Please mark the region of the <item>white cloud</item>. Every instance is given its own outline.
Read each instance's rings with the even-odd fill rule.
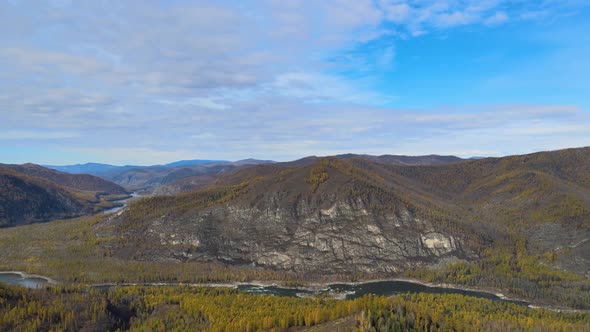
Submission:
[[[508,17],[506,13],[499,11],[490,16],[486,19],[485,20],[485,24],[488,25],[496,25],[501,24],[507,21],[508,19]]]
[[[407,3],[390,3],[389,1],[385,1],[381,0],[381,7],[384,10],[387,20],[395,23],[400,24],[407,23],[411,17],[411,13],[412,9]]]
[[[5,140],[45,140],[78,138],[81,137],[80,133],[74,132],[48,132],[43,129],[36,130],[8,130],[0,132],[0,139]]]
[[[450,13],[441,13],[437,15],[435,21],[435,25],[441,27],[450,27],[458,25],[463,25],[468,24],[474,22],[477,18],[473,16],[473,14],[466,12],[455,11]]]
[[[306,155],[365,150],[382,153],[421,151],[413,142],[461,132],[474,145],[485,145],[465,133],[473,128],[497,130],[516,117],[533,136],[546,137],[553,111],[565,121],[555,124],[562,141],[572,121],[588,123],[579,110],[560,106],[520,106],[509,110],[489,107],[466,110],[401,110],[385,106],[397,101],[394,93],[377,91],[372,74],[392,72],[403,53],[398,47],[397,40],[469,24],[492,25],[531,16],[534,9],[548,11],[552,7],[529,5],[526,12],[503,1],[414,0],[306,1],[215,2],[202,0],[194,2],[174,2],[114,1],[60,2],[59,6],[35,1],[0,2],[0,145],[6,140],[10,146],[19,140],[51,140],[49,148],[66,142],[70,150],[105,160],[151,163],[198,157],[232,159],[255,156],[288,159]],[[455,142],[438,138],[428,152],[458,151],[450,148]],[[463,146],[463,151],[491,151],[490,147],[480,150]]]

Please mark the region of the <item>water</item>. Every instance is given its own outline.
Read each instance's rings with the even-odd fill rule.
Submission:
[[[440,287],[431,287],[412,282],[402,281],[378,281],[358,284],[333,284],[327,285],[325,289],[317,290],[290,288],[285,288],[277,286],[264,286],[244,284],[237,286],[239,290],[250,293],[273,295],[278,296],[303,297],[319,295],[326,295],[333,298],[352,299],[360,297],[369,294],[384,296],[389,296],[407,293],[424,293],[447,294],[458,294],[497,301],[506,301],[517,304],[528,305],[527,302],[505,299],[490,293]]]
[[[19,274],[13,273],[0,273],[0,283],[19,286],[27,288],[32,288],[34,289],[43,287],[49,282],[45,279],[36,277],[28,277],[30,276],[23,277]]]
[[[276,296],[299,297],[310,297],[320,295],[324,295],[331,298],[342,299],[353,299],[369,294],[384,296],[390,296],[407,293],[457,294],[496,301],[504,301],[521,305],[528,305],[529,303],[522,301],[506,299],[490,293],[458,289],[454,288],[432,287],[416,283],[405,281],[377,281],[357,284],[350,284],[340,283],[327,285],[325,288],[316,290],[303,288],[294,288],[275,286],[264,286],[248,284],[241,284],[237,286],[238,290],[243,292]],[[48,280],[37,277],[24,277],[15,273],[0,273],[0,283],[15,285],[28,288],[41,288],[48,284]],[[116,285],[94,286],[100,289],[108,290],[114,287],[121,287]]]
[[[129,202],[134,199],[138,197],[140,197],[142,196],[138,194],[134,192],[134,193],[131,194],[131,197],[117,202],[123,203],[123,205],[106,210],[103,211],[104,214],[108,214],[117,212],[126,207]]]

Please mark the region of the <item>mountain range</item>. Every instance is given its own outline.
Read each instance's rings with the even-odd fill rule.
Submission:
[[[212,260],[235,264],[252,264],[266,268],[315,273],[387,273],[398,272],[421,266],[436,266],[444,262],[479,259],[488,248],[511,248],[522,242],[530,252],[543,253],[557,251],[561,255],[551,263],[582,275],[590,275],[590,147],[518,156],[461,161],[451,158],[449,163],[408,165],[396,159],[354,155],[318,158],[312,157],[293,162],[253,165],[222,174],[196,191],[141,200],[103,226],[105,234],[124,237],[127,245],[113,244],[115,256],[148,260]]]
[[[96,213],[110,203],[109,199],[126,197],[132,186],[142,182],[152,187],[148,196],[131,202],[118,212],[48,224],[43,232],[68,232],[70,238],[62,244],[48,244],[56,253],[48,257],[59,265],[38,265],[46,271],[71,279],[69,264],[78,265],[89,259],[93,262],[85,268],[100,280],[107,280],[124,265],[138,270],[118,277],[133,282],[137,273],[150,280],[177,280],[185,266],[201,266],[201,278],[241,278],[247,276],[297,276],[296,280],[321,280],[325,278],[385,278],[402,275],[438,283],[450,283],[503,291],[514,296],[552,304],[560,303],[570,307],[588,309],[590,266],[590,147],[497,158],[465,159],[440,156],[409,157],[356,155],[350,154],[327,157],[309,157],[289,162],[231,164],[215,162],[192,165],[133,168],[111,175],[121,184],[127,175],[133,175],[126,188],[92,175],[69,174],[32,165],[2,165],[1,172],[0,209],[4,227]],[[20,266],[18,242],[0,247],[11,252],[3,261],[6,266]],[[11,228],[19,239],[26,239],[27,226]],[[26,255],[37,255],[35,244]]]
[[[247,159],[233,162],[218,160],[184,160],[173,162],[163,165],[139,166],[128,165],[124,166],[118,166],[106,164],[92,163],[60,166],[50,165],[45,165],[45,167],[63,172],[75,174],[80,174],[84,173],[98,176],[106,180],[111,181],[124,187],[130,191],[136,191],[144,193],[151,193],[156,188],[160,186],[177,180],[194,176],[212,175],[214,176],[239,166],[266,163],[273,163],[273,161],[267,160]]]
[[[277,162],[270,160],[246,159],[233,162],[218,160],[200,160],[185,160],[173,162],[163,165],[141,166],[118,166],[106,164],[92,163],[61,166],[45,165],[45,167],[68,173],[77,174],[85,173],[95,175],[120,185],[131,191],[138,191],[143,193],[172,194],[195,190],[209,184],[219,176],[242,166],[265,164],[272,164]],[[390,164],[403,165],[430,165],[450,163],[462,161],[463,159],[453,156],[440,156],[436,155],[422,156],[403,156],[391,155],[373,156],[365,155],[345,154],[334,157],[341,159],[346,159],[358,157]],[[313,156],[290,162],[291,165],[303,164],[319,158]]]
[[[234,162],[215,160],[181,160],[164,165],[142,166],[122,166],[94,163],[60,166],[41,166],[32,164],[16,165],[0,165],[0,170],[3,182],[0,220],[3,226],[10,226],[61,218],[68,218],[88,214],[118,205],[113,201],[127,196],[129,192],[139,192],[143,194],[170,195],[193,191],[213,185],[218,181],[238,170],[245,169],[258,165],[282,165],[277,167],[304,165],[317,161],[319,157],[309,157],[287,163],[279,163],[269,160],[246,159]],[[362,158],[390,164],[410,165],[415,164],[441,164],[461,161],[460,158],[449,156],[427,156],[419,157],[397,156],[374,156],[349,154],[334,157],[339,159]]]

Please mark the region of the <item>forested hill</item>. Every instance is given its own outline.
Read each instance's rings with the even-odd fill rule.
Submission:
[[[127,192],[120,186],[97,177],[89,175],[73,175],[44,168],[40,166],[31,164],[19,165],[6,165],[0,164],[0,227],[4,227],[78,216],[91,213],[114,206],[110,201],[128,196]]]
[[[449,283],[502,290],[516,297],[558,303],[572,307],[587,309],[590,298],[590,180],[590,147],[499,158],[488,158],[441,165],[399,165],[372,160],[362,156],[310,158],[294,163],[263,164],[240,168],[221,176],[200,190],[182,194],[146,198],[132,204],[119,215],[111,217],[96,227],[97,236],[105,240],[101,244],[112,258],[147,262],[215,262],[239,267],[250,266],[277,271],[287,271],[305,275],[305,279],[330,275],[350,275],[372,278],[404,274],[437,283]]]
[[[112,194],[126,194],[125,189],[118,185],[109,181],[103,179],[99,177],[87,174],[73,174],[57,171],[37,165],[28,163],[30,164],[16,165],[0,165],[0,167],[4,167],[9,168],[16,172],[24,174],[33,177],[44,179],[60,186],[76,190],[88,191],[105,192]]]
[[[313,158],[304,163],[265,164],[240,169],[220,177],[204,190],[173,196],[149,198],[137,203],[111,223],[130,240],[118,253],[146,259],[219,260],[235,264],[246,263],[275,268],[300,271],[384,273],[397,272],[418,266],[428,266],[451,260],[477,260],[490,248],[501,250],[522,247],[531,253],[540,254],[557,251],[566,247],[571,249],[559,253],[552,263],[584,275],[590,267],[587,256],[590,234],[590,147],[501,158],[490,158],[439,165],[401,166],[360,156]]]
[[[499,292],[536,303],[590,310],[590,180],[590,147],[499,158],[490,158],[440,165],[397,165],[368,159],[362,156],[310,158],[294,163],[262,164],[236,168],[217,177],[200,190],[174,195],[146,197],[133,202],[119,213],[38,225],[18,227],[0,232],[0,264],[6,269],[25,270],[66,280],[148,282],[204,282],[259,280],[283,280],[294,284],[325,280],[359,280],[377,278],[410,277],[434,283],[447,283]],[[59,197],[66,190],[19,175],[10,169],[3,176],[20,179],[22,186],[40,186]],[[46,234],[60,234],[49,240]],[[83,276],[72,271],[88,271]],[[31,266],[29,257],[38,262]]]

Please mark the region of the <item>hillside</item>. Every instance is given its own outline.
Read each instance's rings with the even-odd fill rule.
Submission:
[[[234,169],[235,166],[228,164],[194,164],[196,165],[176,166],[166,166],[138,167],[121,170],[110,171],[100,174],[101,177],[119,185],[130,191],[138,191],[150,193],[159,187],[171,184],[178,180],[182,180],[193,177],[212,176]]]
[[[32,177],[40,178],[70,189],[85,191],[106,192],[110,194],[119,194],[123,195],[128,193],[122,187],[99,177],[86,174],[78,174],[74,175],[53,170],[33,164],[26,164],[22,165],[3,165],[3,167],[9,168],[19,173],[28,175]]]
[[[279,280],[297,284],[320,280],[358,280],[378,278],[411,277],[435,283],[455,284],[497,292],[543,304],[590,309],[589,202],[590,183],[588,179],[590,148],[582,148],[500,158],[489,158],[442,165],[393,165],[358,157],[307,158],[303,161],[255,165],[240,167],[217,177],[197,191],[173,195],[147,197],[134,202],[117,214],[81,219],[73,222],[39,225],[20,234],[17,229],[3,235],[5,257],[0,262],[5,268],[47,274],[67,280],[122,281],[174,281],[187,282],[210,281]],[[57,244],[49,240],[33,246],[21,246],[22,238],[45,238],[47,233],[69,234],[66,242]],[[23,257],[35,257],[36,265],[23,265]],[[72,266],[85,272],[72,275]]]
[[[211,184],[224,175],[238,168],[246,168],[257,165],[268,165],[277,164],[281,167],[290,166],[299,166],[313,163],[319,157],[309,157],[290,162],[278,163],[271,160],[246,159],[233,162],[210,160],[185,160],[169,163],[165,165],[141,166],[116,166],[103,164],[91,163],[80,165],[58,166],[46,166],[61,171],[75,174],[84,173],[95,175],[124,187],[127,191],[138,191],[158,195],[167,195],[193,191],[203,188]],[[360,158],[390,165],[436,165],[460,162],[465,160],[454,156],[441,156],[437,155],[417,156],[384,155],[379,156],[347,154],[334,157],[345,160]]]
[[[293,161],[277,163],[269,160],[262,160],[248,159],[232,163],[233,167],[223,167],[220,172],[206,172],[189,176],[178,177],[175,181],[162,182],[154,191],[155,195],[184,193],[202,189],[215,183],[225,183],[227,175],[233,176],[231,171],[234,169],[237,171],[244,169],[251,169],[237,176],[243,180],[247,179],[250,171],[262,173],[254,176],[265,175],[273,170],[282,169],[289,167],[293,167],[310,165],[322,158],[313,156]],[[421,156],[384,155],[379,156],[348,154],[331,157],[340,160],[362,159],[389,165],[438,165],[454,163],[463,161],[465,160],[454,156],[441,156],[437,155]]]
[[[291,167],[286,164],[268,164],[242,168],[217,179],[203,191],[166,198],[149,198],[135,205],[117,221],[140,239],[153,237],[153,247],[162,247],[159,256],[178,257],[185,259],[219,259],[231,262],[246,262],[282,269],[380,272],[399,271],[411,266],[429,264],[448,259],[464,259],[481,253],[487,247],[497,245],[512,245],[523,238],[532,251],[545,252],[577,244],[585,247],[590,236],[590,184],[587,171],[590,166],[590,148],[494,159],[490,158],[436,166],[401,166],[378,162],[362,156],[314,159],[309,165]],[[557,229],[562,236],[545,237],[546,229]],[[582,273],[588,273],[588,267],[581,263]]]
[[[359,158],[377,162],[382,164],[414,166],[419,165],[441,165],[461,162],[466,160],[455,156],[430,155],[420,156],[390,155],[372,156],[368,155],[345,154],[336,156],[336,158],[343,159],[350,159]]]
[[[166,198],[150,198],[136,204],[118,221],[120,229],[127,230],[127,236],[143,244],[132,242],[135,249],[133,255],[152,259],[154,250],[158,257],[190,259],[214,259],[237,263],[252,263],[263,266],[300,271],[346,272],[350,271],[371,272],[395,272],[412,265],[438,261],[443,258],[463,258],[468,254],[453,236],[439,233],[431,222],[426,220],[416,224],[415,205],[422,204],[423,198],[416,196],[413,203],[406,202],[402,196],[358,174],[349,163],[332,159],[322,159],[312,165],[284,170],[264,177],[248,177],[248,182],[217,187],[204,191]],[[271,166],[264,165],[245,169],[238,173],[251,173]],[[375,257],[384,259],[375,267]],[[121,248],[121,254],[126,254],[130,248]],[[220,206],[219,201],[229,202]]]
[[[115,203],[109,201],[127,197],[127,193],[122,187],[91,175],[73,175],[52,170],[31,164],[23,165],[0,165],[0,227],[10,226],[47,221],[54,219],[75,217],[115,206]]]
[[[555,268],[570,271],[586,278],[590,276],[589,240],[590,236],[590,184],[589,180],[590,148],[583,148],[501,158],[491,158],[441,165],[401,166],[378,162],[360,156],[350,157],[313,158],[304,163],[269,164],[240,168],[217,179],[200,191],[165,197],[154,197],[141,200],[100,227],[99,236],[112,239],[119,237],[125,241],[105,242],[113,256],[125,259],[138,259],[148,261],[215,261],[237,266],[250,265],[271,269],[316,275],[335,274],[387,275],[404,273],[441,282],[465,283],[474,286],[509,287],[518,297],[563,297],[576,306],[590,298],[582,283],[566,281],[577,278],[553,272]],[[431,268],[429,273],[415,272]],[[548,277],[551,282],[540,282]]]
[[[234,162],[207,160],[189,160],[174,162],[166,165],[144,166],[128,166],[118,167],[98,173],[96,175],[113,182],[121,186],[130,191],[140,191],[146,193],[165,194],[176,193],[193,189],[193,187],[188,188],[184,188],[184,183],[201,183],[205,179],[213,179],[240,166],[244,166],[268,163],[272,163],[272,161],[268,161],[249,159]]]

